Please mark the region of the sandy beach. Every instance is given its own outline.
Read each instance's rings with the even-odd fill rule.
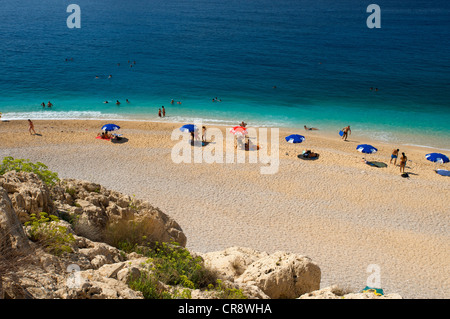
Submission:
[[[380,265],[381,283],[385,293],[398,293],[405,298],[450,298],[450,292],[450,222],[450,178],[435,174],[436,164],[425,160],[425,154],[438,150],[400,145],[392,145],[360,139],[357,131],[352,132],[347,142],[319,131],[279,129],[280,162],[277,174],[261,174],[262,163],[173,163],[171,156],[172,149],[179,141],[171,140],[171,132],[180,128],[180,124],[137,121],[116,121],[124,138],[121,144],[95,139],[105,121],[56,121],[33,121],[38,135],[29,135],[27,121],[0,122],[0,157],[10,156],[43,162],[61,178],[72,178],[88,180],[147,201],[161,209],[179,223],[187,237],[187,248],[193,251],[202,252],[221,250],[233,246],[249,247],[270,253],[280,250],[306,255],[318,263],[322,271],[321,288],[336,284],[358,291],[365,287],[369,274],[365,271],[370,264]],[[395,147],[409,156],[405,171],[409,173],[409,178],[400,177],[399,167],[389,164],[390,154]],[[368,142],[379,149],[373,156],[356,152],[356,145]],[[296,155],[308,148],[321,155],[317,161],[299,160]],[[307,138],[302,144],[288,144],[283,137],[294,133],[302,134]],[[373,161],[385,163],[387,167],[371,167],[362,161],[363,157]],[[229,134],[226,127],[218,127],[224,135]]]

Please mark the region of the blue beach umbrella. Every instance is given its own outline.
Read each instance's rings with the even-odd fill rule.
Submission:
[[[196,126],[192,124],[188,124],[184,125],[179,129],[183,132],[189,133],[190,132],[194,132],[196,130]]]
[[[305,139],[305,137],[301,135],[295,134],[293,134],[286,137],[285,138],[288,143],[302,143]]]
[[[373,154],[377,152],[378,150],[374,147],[368,144],[360,144],[362,145],[358,145],[356,149],[360,152],[363,153],[369,154]]]
[[[449,158],[445,155],[440,153],[430,153],[425,156],[427,160],[431,161],[432,162],[436,163],[435,168],[437,167],[437,163],[441,163],[441,164],[449,162]]]
[[[118,125],[114,124],[107,124],[102,127],[102,131],[115,131],[120,129],[120,127]]]
[[[449,157],[446,156],[446,155],[439,153],[430,153],[426,155],[426,159],[432,162],[439,163],[445,163],[449,162]]]

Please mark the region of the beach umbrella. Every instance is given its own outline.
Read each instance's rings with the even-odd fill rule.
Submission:
[[[441,163],[445,163],[449,162],[449,157],[446,156],[446,155],[439,153],[430,153],[426,155],[426,159],[432,162]]]
[[[187,124],[185,125],[184,125],[179,129],[183,132],[190,133],[188,132],[193,132],[198,128],[193,124]]]
[[[440,153],[430,153],[425,156],[427,160],[431,161],[436,163],[435,167],[436,169],[437,163],[441,163],[441,164],[449,162],[449,158],[445,155]]]
[[[301,142],[305,141],[305,137],[301,135],[295,134],[293,134],[286,137],[285,138],[288,143],[303,143]]]
[[[363,153],[369,154],[373,154],[377,152],[378,150],[374,147],[368,144],[359,144],[356,149],[360,152]]]
[[[230,128],[230,133],[234,134],[235,135],[247,135],[248,133],[248,132],[245,127],[240,126],[236,126],[231,129]]]
[[[120,129],[120,127],[118,125],[114,124],[107,124],[102,127],[102,131],[115,131]]]
[[[377,152],[378,150],[374,147],[372,145],[366,144],[361,144],[357,146],[356,150],[357,150],[362,153],[369,154],[373,154]]]

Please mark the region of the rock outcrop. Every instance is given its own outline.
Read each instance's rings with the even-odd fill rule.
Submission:
[[[171,243],[175,241],[183,248],[186,244],[186,238],[180,226],[171,218],[150,204],[107,189],[97,184],[79,180],[67,179],[50,188],[32,173],[8,172],[0,177],[0,298],[77,299],[143,299],[143,293],[130,289],[130,281],[152,273],[154,269],[153,261],[136,253],[128,254],[102,241],[109,225],[135,223],[140,225],[140,231],[151,241]],[[202,263],[221,279],[225,290],[216,289],[208,290],[190,289],[183,287],[169,286],[157,281],[158,289],[177,293],[188,290],[192,299],[221,298],[225,292],[237,292],[253,299],[297,298],[301,299],[316,298],[350,299],[361,298],[402,298],[395,294],[380,297],[370,293],[344,294],[335,286],[320,290],[321,272],[319,266],[306,256],[281,251],[271,254],[244,247],[231,247],[221,251],[200,254],[191,252],[192,255],[201,257]],[[51,254],[38,242],[29,240],[30,227],[22,224],[30,219],[30,214],[38,214],[42,212],[59,216],[59,221],[50,222],[52,227],[62,227],[71,238],[70,245],[71,252],[60,255]],[[132,232],[124,235],[133,236],[137,235]],[[24,255],[27,262],[20,262]]]
[[[187,241],[186,237],[178,223],[161,211],[148,203],[105,188],[98,184],[72,179],[64,179],[51,189],[33,173],[11,171],[0,176],[0,187],[5,189],[12,203],[13,207],[21,222],[24,223],[29,220],[31,214],[38,214],[42,212],[58,215],[65,219],[77,219],[77,230],[85,237],[95,241],[104,240],[104,232],[107,225],[124,221],[133,221],[137,224],[146,226],[142,230],[146,232],[141,234],[151,241],[170,242],[176,242],[184,247]]]
[[[342,291],[342,289],[335,285],[334,286],[328,287],[308,293],[302,295],[297,299],[402,299],[402,297],[398,294],[377,295],[371,292],[359,293],[346,293]]]

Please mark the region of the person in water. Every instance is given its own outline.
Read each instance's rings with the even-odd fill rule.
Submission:
[[[120,103],[117,99],[116,101],[116,105],[120,105]]]
[[[159,108],[158,115],[160,118],[161,116],[161,108]]]
[[[41,105],[44,109],[46,105],[45,102],[42,102]]]
[[[165,117],[165,113],[166,114],[164,106],[162,106],[162,116]]]
[[[49,101],[47,105],[47,107],[51,108],[53,105],[53,104]]]
[[[318,128],[311,127],[309,128],[305,125],[304,124],[304,129],[307,130],[318,130]]]

